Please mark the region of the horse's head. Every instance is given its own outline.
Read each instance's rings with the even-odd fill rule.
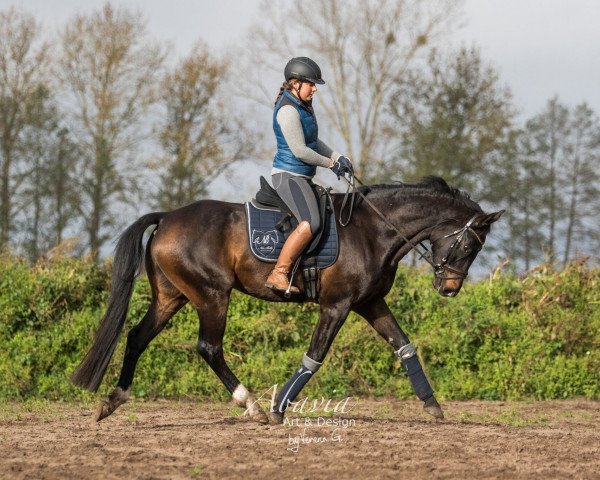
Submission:
[[[489,232],[491,224],[498,220],[505,210],[489,214],[483,213],[476,214],[465,224],[459,225],[454,222],[446,222],[437,226],[432,232],[430,239],[432,246],[432,257],[435,273],[433,284],[435,289],[443,296],[456,296],[460,290],[464,280],[468,274],[468,270],[484,244],[486,236]]]

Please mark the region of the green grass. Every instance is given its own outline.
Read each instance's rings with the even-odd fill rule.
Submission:
[[[17,401],[11,400],[0,403],[0,422],[21,421],[31,418],[40,419],[45,422],[63,419],[69,414],[67,412],[75,405],[85,410],[92,410],[95,406],[95,402],[85,401],[52,401],[44,399],[29,398],[22,401]]]
[[[191,477],[197,477],[201,475],[204,468],[203,466],[193,466],[195,467],[191,467],[188,471],[188,475]]]
[[[514,407],[506,407],[495,413],[478,414],[467,411],[462,411],[450,417],[458,419],[462,423],[472,423],[490,425],[490,424],[514,428],[529,427],[538,427],[548,425],[549,421],[548,417],[543,414],[528,415]]]

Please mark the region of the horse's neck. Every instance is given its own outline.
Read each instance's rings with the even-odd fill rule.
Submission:
[[[449,203],[437,203],[421,197],[415,201],[408,203],[405,211],[400,214],[404,216],[404,223],[412,226],[412,234],[417,234],[422,231],[432,229],[437,225],[445,221],[464,216],[462,210]]]
[[[418,242],[429,239],[430,234],[435,227],[444,221],[456,218],[460,218],[465,215],[457,206],[451,203],[440,203],[422,195],[411,195],[407,194],[388,198],[384,196],[379,197],[372,202],[398,231],[397,232],[383,222],[372,212],[367,213],[373,218],[373,228],[372,235],[376,238],[382,238],[383,247],[386,251],[385,258],[396,263],[408,253]]]
[[[418,235],[422,232],[434,227],[443,221],[464,216],[460,208],[450,202],[444,203],[437,199],[434,201],[427,196],[415,194],[415,195],[406,194],[388,198],[384,196],[379,197],[372,202],[389,221],[393,224],[402,232],[404,236],[411,238]],[[373,212],[367,213],[377,218]]]

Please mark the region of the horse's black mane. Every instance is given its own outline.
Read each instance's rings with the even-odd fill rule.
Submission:
[[[450,186],[443,178],[435,176],[426,176],[416,183],[411,183],[397,182],[393,184],[379,184],[360,187],[360,191],[365,195],[376,195],[380,192],[383,194],[409,192],[421,191],[425,194],[432,194],[435,196],[449,198],[465,206],[478,211],[482,211],[481,207],[474,201],[470,197],[468,193]]]

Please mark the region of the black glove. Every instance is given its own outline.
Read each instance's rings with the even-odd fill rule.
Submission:
[[[340,156],[331,168],[331,169],[338,179],[339,181],[341,176],[345,176],[346,173],[353,174],[353,169],[351,161],[345,156]]]

